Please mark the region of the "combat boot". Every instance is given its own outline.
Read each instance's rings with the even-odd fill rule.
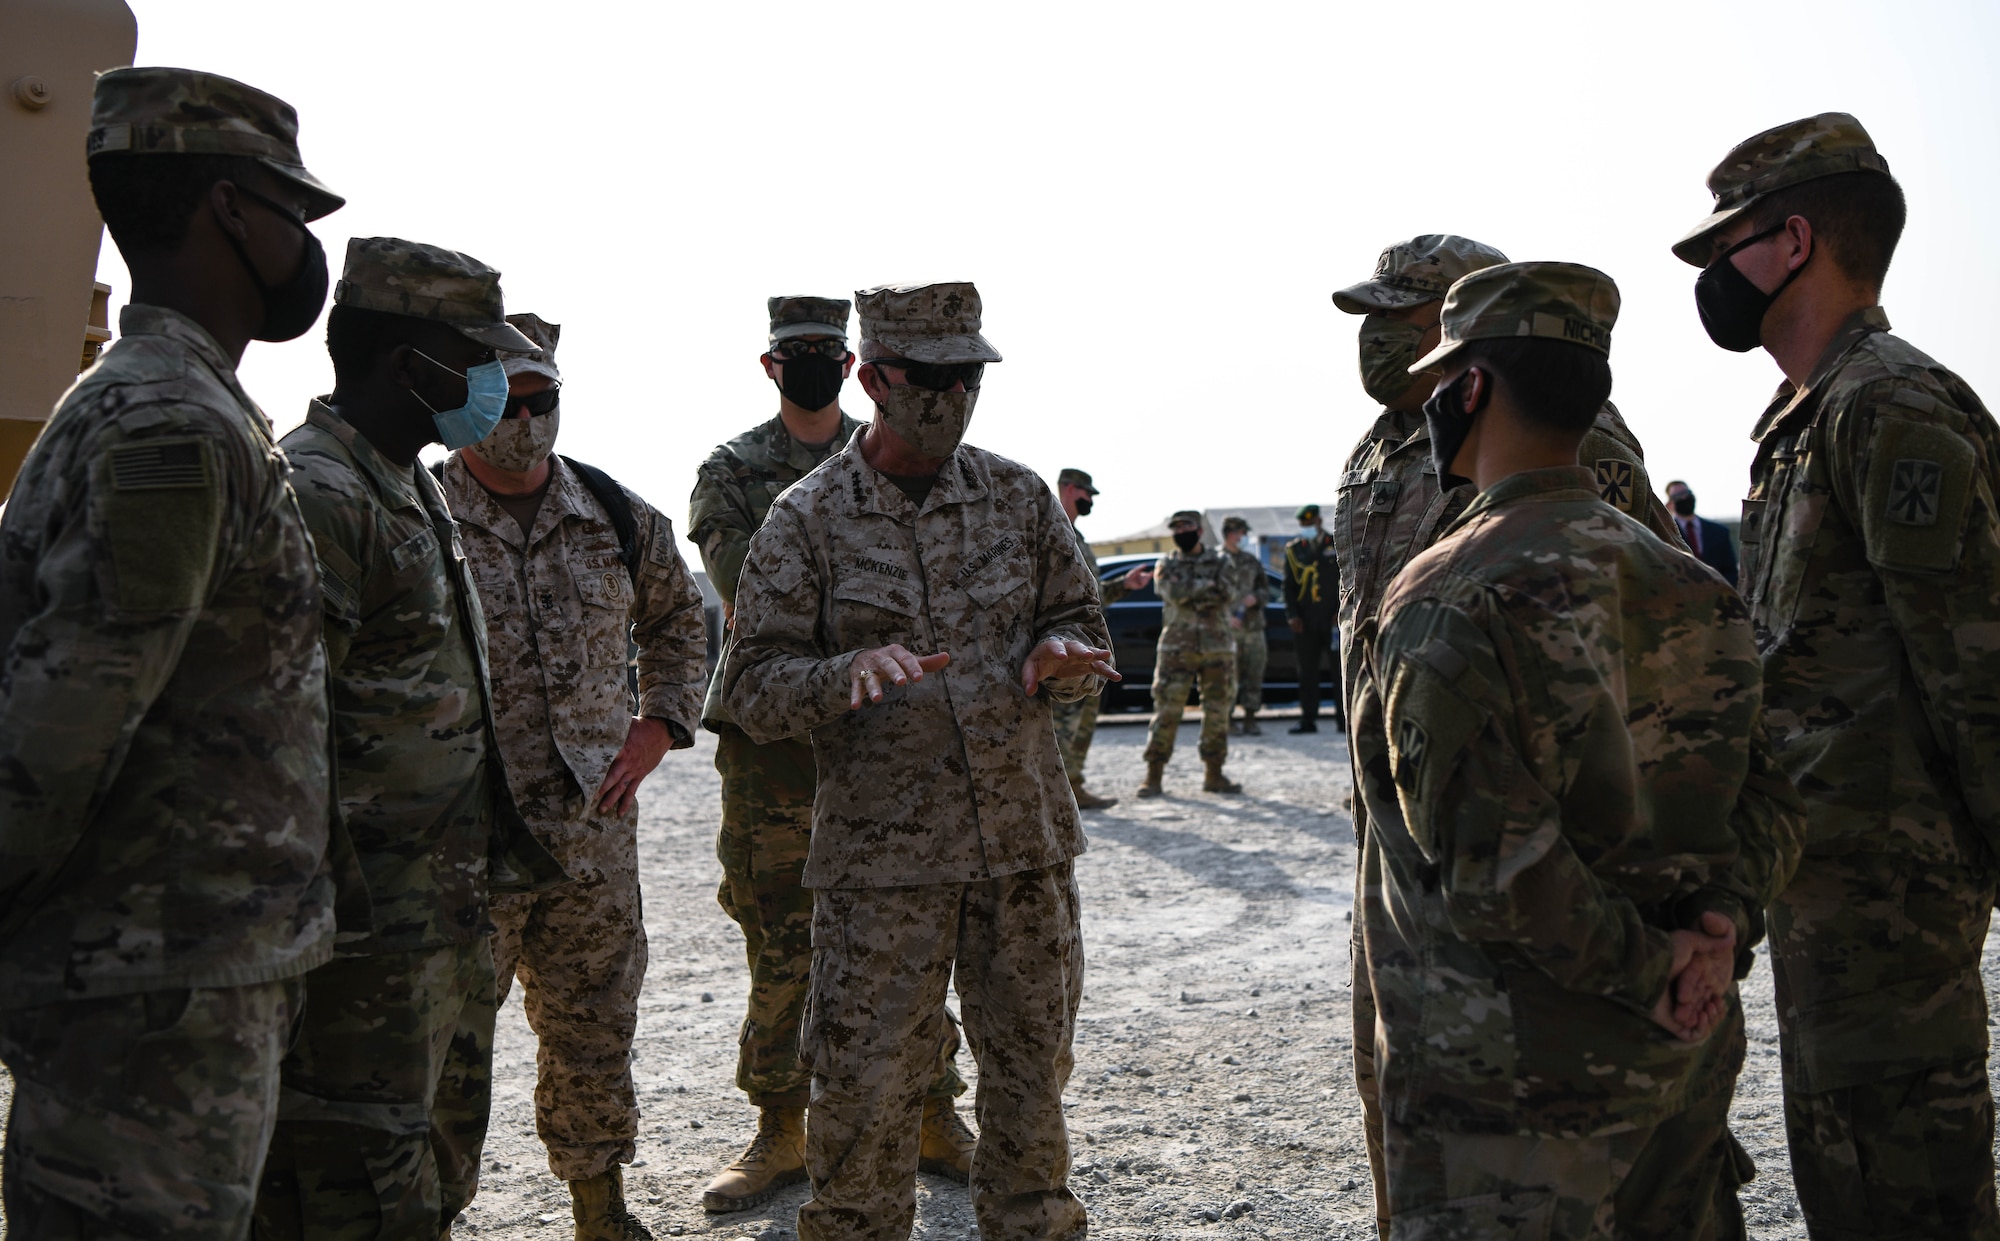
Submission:
[[[1261,736],[1261,726],[1257,723],[1255,711],[1247,711],[1242,721],[1242,734],[1250,736]]]
[[[1223,773],[1223,759],[1205,759],[1205,775],[1203,787],[1204,792],[1237,794],[1242,792],[1242,787],[1239,783],[1229,780]]]
[[[1166,761],[1148,759],[1147,764],[1147,775],[1145,781],[1136,793],[1141,798],[1155,798],[1163,795],[1162,782]]]
[[[654,1241],[651,1232],[629,1213],[623,1196],[621,1167],[614,1165],[606,1171],[589,1179],[569,1182],[572,1201],[575,1241]]]
[[[961,1184],[967,1183],[977,1139],[958,1113],[952,1099],[926,1099],[922,1118],[919,1171],[945,1176]]]
[[[1092,810],[1103,809],[1116,805],[1119,798],[1101,796],[1088,791],[1081,779],[1071,782],[1074,797],[1079,810]]]
[[[768,1107],[761,1109],[758,1131],[741,1156],[714,1178],[704,1190],[702,1202],[704,1210],[713,1214],[740,1211],[756,1206],[778,1190],[806,1180],[803,1152],[806,1109],[799,1107]]]

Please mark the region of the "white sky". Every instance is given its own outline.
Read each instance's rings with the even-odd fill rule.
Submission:
[[[2000,182],[1994,57],[2000,5],[1965,3],[1387,4],[949,3],[448,3],[443,0],[129,0],[139,19],[138,63],[194,66],[245,79],[298,107],[306,162],[350,204],[315,226],[336,268],[350,235],[393,234],[462,250],[501,268],[508,305],[563,324],[564,452],[607,468],[683,522],[694,469],[716,443],[775,413],[776,394],[759,369],[771,293],[833,294],[906,278],[975,280],[1003,363],[990,369],[970,439],[1053,476],[1065,464],[1091,469],[1104,492],[1085,531],[1103,539],[1154,523],[1174,508],[1332,501],[1340,464],[1375,412],[1357,383],[1354,319],[1332,308],[1330,291],[1366,277],[1384,245],[1420,232],[1460,232],[1522,259],[1580,260],[1610,272],[1625,296],[1612,351],[1617,401],[1644,444],[1655,481],[1686,477],[1709,515],[1734,516],[1752,451],[1747,432],[1780,376],[1765,354],[1729,355],[1708,343],[1691,304],[1694,273],[1666,249],[1708,209],[1705,174],[1737,140],[1825,109],[1857,113],[1907,189],[1911,220],[1884,295],[1897,329],[1994,398],[2000,391],[2000,248],[1990,214]],[[248,389],[286,430],[332,382],[319,328],[288,345],[253,344],[242,370]],[[108,243],[99,272],[122,301],[127,275]],[[850,382],[847,407],[865,418],[866,397]]]

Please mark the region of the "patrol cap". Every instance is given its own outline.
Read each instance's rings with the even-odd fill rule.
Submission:
[[[1240,530],[1247,533],[1251,528],[1250,523],[1240,515],[1231,515],[1222,522],[1222,531],[1225,535],[1233,531]]]
[[[1204,518],[1201,512],[1194,510],[1180,510],[1173,513],[1168,520],[1168,526],[1183,523],[1191,523],[1199,526],[1203,524]]]
[[[1706,267],[1710,259],[1708,238],[1769,193],[1811,180],[1844,173],[1871,172],[1890,175],[1887,159],[1880,155],[1861,123],[1849,113],[1828,112],[1769,129],[1737,145],[1710,173],[1706,183],[1715,200],[1712,212],[1671,248],[1675,256],[1696,267]]]
[[[504,354],[501,359],[504,371],[510,377],[522,374],[539,374],[559,383],[562,378],[554,357],[560,334],[560,325],[547,322],[533,312],[507,315],[506,321],[534,343],[536,347],[532,352]]]
[[[1003,359],[981,333],[982,302],[971,282],[936,282],[879,286],[855,293],[863,341],[878,344],[895,356],[914,361],[932,363],[997,362]]]
[[[769,343],[801,336],[830,336],[846,340],[851,303],[846,299],[805,296],[775,296],[768,299],[767,306],[770,320]]]
[[[1481,243],[1453,235],[1426,234],[1392,245],[1381,252],[1372,278],[1336,292],[1331,296],[1338,309],[1351,315],[1411,307],[1442,299],[1456,281],[1472,272],[1509,261],[1503,253]]]
[[[345,201],[305,168],[297,143],[298,121],[294,108],[271,94],[218,74],[170,67],[136,67],[110,70],[96,78],[86,150],[87,158],[113,153],[237,156],[250,158],[306,192],[305,221],[317,220],[342,206]]]
[[[1411,374],[1433,369],[1472,340],[1500,338],[1543,338],[1583,345],[1609,355],[1611,330],[1620,306],[1619,292],[1609,275],[1588,266],[1562,262],[1508,263],[1479,270],[1457,281],[1446,296],[1441,317],[1440,344],[1408,369]]]
[[[1058,485],[1075,485],[1093,496],[1101,493],[1094,487],[1091,475],[1087,472],[1077,468],[1064,468],[1059,472]]]
[[[1318,521],[1321,516],[1320,506],[1316,504],[1307,504],[1300,507],[1295,514],[1295,520],[1302,522],[1309,520]]]
[[[450,325],[468,338],[502,352],[533,353],[538,344],[506,320],[499,272],[469,255],[395,237],[356,237],[349,240],[341,277],[334,290],[334,304],[358,309],[435,320]]]

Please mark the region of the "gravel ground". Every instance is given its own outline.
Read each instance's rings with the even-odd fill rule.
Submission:
[[[1234,739],[1230,772],[1247,786],[1242,798],[1201,794],[1194,717],[1184,727],[1162,800],[1142,802],[1129,796],[1142,774],[1143,721],[1127,715],[1101,725],[1089,767],[1092,787],[1124,798],[1116,808],[1086,816],[1092,849],[1079,863],[1089,967],[1068,1105],[1079,1193],[1090,1207],[1093,1235],[1109,1238],[1373,1238],[1372,1198],[1350,1065],[1347,941],[1354,856],[1343,736],[1289,737],[1279,715],[1259,738]],[[657,1235],[771,1241],[792,1237],[803,1186],[746,1213],[708,1217],[699,1208],[700,1187],[748,1141],[756,1118],[732,1083],[736,1035],[747,978],[739,935],[714,901],[718,791],[709,736],[694,751],[672,754],[642,794],[641,855],[652,953],[635,1055],[644,1119],[627,1195]],[[522,1017],[517,993],[499,1016],[493,1116],[481,1194],[456,1233],[463,1237],[568,1236],[567,1189],[550,1175],[532,1124],[533,1038]],[[1743,1197],[1754,1238],[1803,1238],[1785,1154],[1769,968],[1761,964],[1745,985],[1751,1049],[1733,1113],[1738,1135],[1761,1169]],[[916,1236],[927,1241],[977,1236],[965,1189],[928,1175],[919,1179]],[[1988,988],[2000,987],[2000,954],[1988,948]]]

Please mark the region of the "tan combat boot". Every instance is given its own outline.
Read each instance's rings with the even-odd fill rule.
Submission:
[[[1089,791],[1080,779],[1071,782],[1074,797],[1079,810],[1090,810],[1103,809],[1116,805],[1119,798],[1100,796]]]
[[[1162,782],[1166,760],[1147,760],[1147,774],[1145,782],[1137,791],[1139,798],[1155,798],[1163,795]]]
[[[1205,775],[1203,790],[1207,792],[1237,794],[1242,792],[1242,787],[1239,783],[1229,780],[1223,773],[1223,759],[1207,759],[1205,763]]]
[[[758,1131],[741,1156],[710,1182],[703,1192],[703,1209],[710,1213],[725,1213],[750,1209],[783,1188],[806,1180],[803,1153],[806,1109],[798,1107],[769,1107],[761,1109]]]
[[[654,1241],[651,1232],[629,1213],[623,1196],[621,1167],[614,1165],[605,1172],[589,1179],[569,1182],[572,1201],[575,1241]]]
[[[919,1170],[944,1176],[963,1184],[967,1183],[977,1139],[958,1113],[952,1099],[926,1099],[921,1124]]]

